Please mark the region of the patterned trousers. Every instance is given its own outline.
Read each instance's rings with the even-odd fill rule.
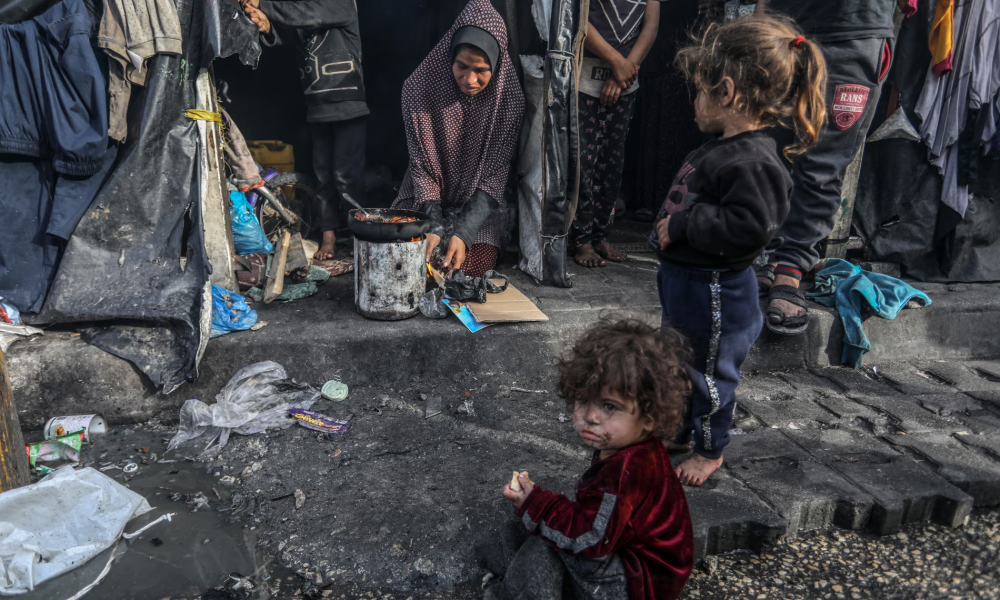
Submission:
[[[611,228],[613,213],[621,186],[624,163],[624,147],[635,104],[636,93],[620,97],[616,103],[606,107],[601,105],[599,99],[585,94],[579,95],[579,113],[581,181],[578,205],[572,227],[575,247],[600,243],[606,240]]]

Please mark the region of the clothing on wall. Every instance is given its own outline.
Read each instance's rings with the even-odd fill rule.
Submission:
[[[963,216],[969,203],[969,186],[961,184],[959,174],[961,161],[959,139],[968,122],[970,112],[994,105],[1000,93],[1000,4],[978,0],[955,0],[955,45],[952,71],[939,75],[933,69],[928,72],[915,110],[923,121],[919,129],[922,138],[927,146],[930,160],[942,174],[944,183],[941,201]],[[984,152],[995,132],[984,128],[978,141]]]
[[[104,9],[97,36],[97,45],[105,50],[110,59],[108,83],[110,112],[109,119],[109,137],[123,142],[127,134],[127,111],[133,84],[143,86],[147,77],[146,60],[157,54],[182,54],[182,43],[180,25],[174,0],[154,0],[137,2],[133,0],[104,0]]]
[[[929,45],[932,55],[932,64],[935,75],[941,76],[953,69],[954,27],[954,8],[955,0],[937,0],[931,31],[929,37]]]

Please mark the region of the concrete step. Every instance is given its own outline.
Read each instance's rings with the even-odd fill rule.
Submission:
[[[315,297],[288,304],[254,305],[267,326],[258,331],[234,333],[211,341],[201,362],[198,380],[166,396],[159,395],[130,363],[87,345],[69,333],[51,333],[11,345],[8,356],[14,389],[24,427],[40,427],[49,415],[100,412],[113,423],[144,421],[162,410],[172,412],[189,397],[211,399],[237,369],[255,361],[274,360],[284,365],[294,378],[319,384],[336,374],[350,384],[461,376],[465,373],[506,372],[526,380],[552,378],[555,355],[596,320],[607,315],[634,315],[657,323],[660,312],[655,281],[656,264],[631,260],[596,270],[572,266],[574,288],[566,289],[538,286],[517,270],[506,270],[514,284],[531,298],[550,318],[549,322],[496,325],[472,335],[456,319],[432,320],[421,317],[395,322],[368,321],[356,314],[353,304],[353,279],[349,274],[330,280]],[[1000,285],[921,285],[935,300],[931,307],[903,311],[894,321],[871,318],[864,324],[874,347],[866,361],[991,358],[1000,355]],[[835,310],[811,304],[809,328],[805,336],[776,336],[765,329],[744,366],[746,372],[838,365],[843,330]]]

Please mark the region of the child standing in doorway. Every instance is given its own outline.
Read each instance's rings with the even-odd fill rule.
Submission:
[[[635,104],[639,67],[648,54],[657,36],[660,11],[659,0],[591,0],[588,17],[588,28],[579,84],[578,110],[581,177],[578,206],[572,224],[572,240],[576,263],[588,267],[604,267],[607,261],[620,262],[626,259],[626,254],[612,246],[607,240],[611,229],[615,205],[621,188],[625,143]]]
[[[676,63],[696,89],[695,120],[701,131],[719,136],[689,154],[674,180],[650,238],[660,260],[658,286],[663,320],[686,336],[694,352],[688,366],[692,381],[692,405],[681,436],[672,444],[677,451],[693,447],[693,453],[676,468],[681,482],[698,487],[723,463],[723,449],[729,442],[740,369],[763,325],[752,263],[779,230],[789,211],[793,182],[767,128],[783,123],[793,125],[798,141],[784,151],[789,155],[799,154],[815,144],[825,120],[826,66],[818,45],[804,37],[789,19],[753,17],[722,25],[712,24],[694,45],[679,51]]]

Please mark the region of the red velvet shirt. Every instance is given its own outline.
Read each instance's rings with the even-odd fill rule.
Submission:
[[[578,482],[576,501],[536,486],[522,505],[519,513],[530,533],[542,536],[556,549],[589,558],[600,558],[613,553],[620,555],[627,575],[630,600],[672,600],[678,598],[691,572],[694,560],[692,527],[685,495],[665,449],[658,440],[651,438],[619,451],[608,459],[595,460]]]

